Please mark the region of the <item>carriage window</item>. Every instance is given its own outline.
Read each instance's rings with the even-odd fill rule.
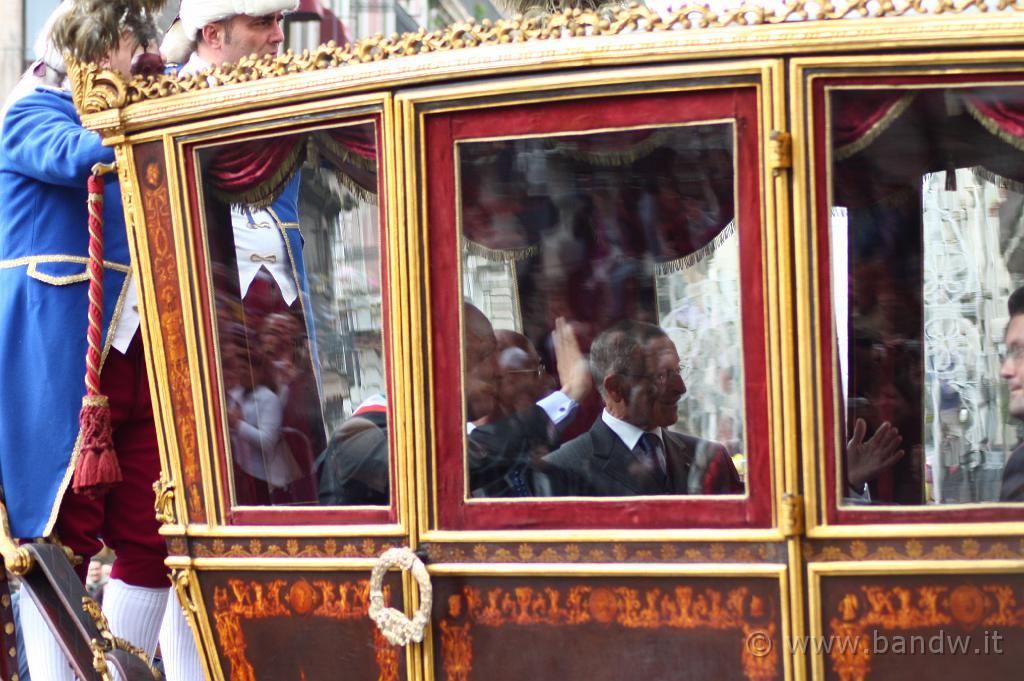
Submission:
[[[229,428],[231,478],[235,505],[387,505],[390,497],[386,386],[383,345],[382,270],[375,125],[371,122],[306,133],[207,148],[200,154],[206,222],[212,265],[225,408]]]
[[[462,257],[467,494],[470,499],[518,497],[743,494],[745,465],[742,347],[740,341],[739,239],[736,224],[734,123],[717,122],[658,128],[524,138],[462,141],[456,144]]]
[[[983,87],[966,89],[835,91],[831,94],[833,167],[831,225],[833,299],[846,444],[839,483],[846,503],[915,505],[1024,500],[1024,454],[1017,454],[1024,411],[1024,327],[1024,307],[1014,294],[1024,282],[1024,174],[1023,89]]]

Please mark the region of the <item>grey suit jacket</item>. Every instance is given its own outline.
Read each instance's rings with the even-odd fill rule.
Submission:
[[[743,492],[743,486],[724,447],[718,443],[664,430],[666,462],[668,469],[668,485],[664,485],[637,461],[636,457],[599,417],[589,431],[568,442],[541,460],[541,472],[550,480],[550,496],[617,496],[671,494],[738,494]]]

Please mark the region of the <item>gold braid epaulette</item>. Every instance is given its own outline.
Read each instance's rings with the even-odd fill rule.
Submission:
[[[116,75],[93,68],[84,74],[89,82],[80,86],[87,90],[97,87],[104,92],[96,96],[80,91],[79,98],[88,100],[87,113],[96,113],[130,104],[206,89],[212,85],[236,84],[291,74],[438,52],[506,44],[580,37],[610,36],[640,32],[649,33],[815,21],[832,21],[850,18],[884,18],[1000,11],[1024,11],[1024,0],[852,0],[835,4],[826,0],[790,0],[783,6],[767,8],[749,1],[733,9],[713,10],[702,4],[687,4],[664,17],[654,10],[633,3],[621,8],[611,6],[595,10],[567,9],[558,13],[516,17],[506,20],[456,23],[443,30],[429,32],[425,30],[386,37],[380,34],[342,46],[331,42],[312,50],[275,56],[242,59],[238,64],[229,64],[187,77],[166,75],[135,78],[124,84]]]

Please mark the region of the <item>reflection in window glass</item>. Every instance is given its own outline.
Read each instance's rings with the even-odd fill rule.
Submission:
[[[975,89],[838,91],[832,95],[833,141],[832,275],[841,385],[846,407],[843,495],[847,503],[930,504],[1024,500],[1024,456],[1013,454],[1021,439],[1019,418],[1024,416],[1024,399],[1019,398],[1024,371],[1015,358],[1016,341],[1008,303],[1012,292],[1024,283],[1021,246],[1023,141],[1013,120],[1024,110],[1021,88],[979,88]],[[1002,361],[1006,341],[1011,359]]]
[[[234,502],[238,505],[387,505],[390,496],[386,388],[383,346],[382,278],[375,126],[368,123],[210,148],[200,153],[217,312],[217,325],[229,429]]]
[[[743,493],[744,441],[738,247],[735,216],[734,132],[732,123],[707,123],[688,126],[457,143],[459,214],[463,254],[464,393],[467,425],[467,487],[470,498]]]

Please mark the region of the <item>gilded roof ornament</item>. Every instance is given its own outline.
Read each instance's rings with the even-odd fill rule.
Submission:
[[[505,44],[579,37],[610,36],[639,32],[649,33],[779,24],[787,22],[832,21],[854,18],[883,18],[1024,10],[1024,0],[856,0],[835,4],[828,1],[789,0],[783,5],[768,7],[748,2],[731,9],[715,10],[704,4],[688,4],[664,16],[652,9],[633,3],[624,7],[612,4],[595,9],[567,8],[559,12],[529,16],[520,15],[506,20],[456,23],[442,30],[429,32],[425,30],[386,37],[380,34],[341,46],[331,42],[310,51],[246,59],[185,78],[173,76],[135,77],[124,86],[124,96],[92,97],[92,114],[105,110],[103,102],[115,109],[117,101],[129,104],[205,89],[213,85],[228,85],[305,72],[431,53]],[[86,90],[93,86],[110,87],[111,74],[92,72]]]

